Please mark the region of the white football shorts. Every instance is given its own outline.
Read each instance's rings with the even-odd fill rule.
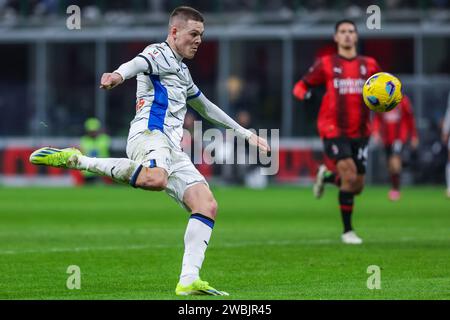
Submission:
[[[203,176],[196,168],[187,154],[180,150],[174,150],[171,146],[166,136],[161,132],[157,130],[146,130],[129,141],[127,143],[126,151],[128,158],[139,163],[145,167],[155,167],[164,168],[168,174],[168,183],[165,191],[170,196],[182,207],[189,211],[183,201],[184,194],[187,189],[192,186],[199,183],[203,183],[209,186],[206,180]]]

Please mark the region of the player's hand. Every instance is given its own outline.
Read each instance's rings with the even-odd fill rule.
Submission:
[[[411,146],[413,150],[416,150],[418,148],[419,142],[418,138],[416,137],[415,137],[411,139]]]
[[[293,90],[293,95],[299,100],[303,100],[308,99],[311,97],[311,93],[310,91],[304,83],[303,81],[300,81],[296,83]]]
[[[122,76],[120,74],[116,73],[104,73],[101,78],[101,83],[100,88],[109,90],[110,89],[111,89],[123,82]]]
[[[261,151],[266,153],[270,152],[270,147],[265,139],[262,138],[254,134],[252,134],[248,140],[249,144],[254,146],[258,148]]]

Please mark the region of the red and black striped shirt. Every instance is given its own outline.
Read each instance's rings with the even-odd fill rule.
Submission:
[[[326,88],[326,92],[323,98],[318,118],[318,130],[321,138],[335,138],[339,137],[358,138],[367,138],[370,134],[370,111],[364,104],[362,96],[362,88],[366,80],[372,75],[380,71],[378,64],[374,58],[359,55],[354,58],[350,59],[345,58],[336,54],[319,57],[315,63],[309,70],[302,80],[297,83],[296,86],[310,87],[325,84]]]
[[[388,112],[382,113],[377,113],[374,118],[373,127],[374,134],[379,135],[385,146],[393,145],[395,141],[400,140],[404,145],[409,139],[416,138],[418,136],[411,104],[410,99],[405,95],[397,107]]]

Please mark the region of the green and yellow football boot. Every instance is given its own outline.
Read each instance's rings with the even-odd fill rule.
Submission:
[[[224,296],[228,296],[230,295],[226,292],[217,290],[209,285],[209,283],[200,279],[197,279],[191,284],[187,286],[183,286],[179,283],[178,283],[175,291],[176,295],[182,296],[193,295],[201,295]]]
[[[76,168],[77,162],[72,160],[77,157],[70,158],[75,155],[83,155],[79,150],[75,148],[71,148],[59,149],[48,147],[44,147],[33,152],[30,156],[29,160],[32,164],[49,166],[61,168],[69,168],[71,169]]]

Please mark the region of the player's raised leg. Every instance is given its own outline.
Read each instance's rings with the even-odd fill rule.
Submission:
[[[104,176],[108,176],[118,182],[124,183],[128,183],[134,187],[138,187],[144,189],[157,191],[164,190],[167,183],[167,172],[161,168],[148,168],[144,167],[137,162],[126,158],[94,158],[83,156],[79,150],[74,148],[59,149],[47,147],[35,151],[30,156],[30,162],[36,165],[41,165],[80,170],[86,170],[90,172]]]
[[[30,155],[29,160],[32,164],[49,166],[61,168],[69,168],[67,163],[69,158],[73,155],[81,155],[81,153],[78,149],[74,148],[59,149],[55,148],[48,147],[44,147],[39,149],[35,151]]]
[[[313,186],[313,193],[316,198],[319,199],[322,197],[325,189],[325,184],[334,184],[338,186],[340,186],[340,180],[339,176],[335,173],[329,170],[326,166],[322,164],[322,165],[319,166],[316,176],[316,178],[315,182]]]
[[[177,295],[228,295],[228,293],[214,289],[205,281],[201,280],[199,275],[212,232],[217,212],[217,204],[208,186],[203,183],[198,183],[187,189],[184,195],[183,200],[185,204],[191,211],[191,215],[186,230],[184,238],[185,247],[180,278],[175,291]]]

